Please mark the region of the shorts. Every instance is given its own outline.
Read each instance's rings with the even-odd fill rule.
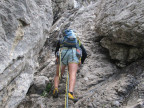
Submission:
[[[77,63],[78,65],[79,61],[79,60],[77,56],[76,55],[76,48],[69,48],[69,49],[65,47],[61,49],[61,63],[64,65],[68,65],[70,63]]]

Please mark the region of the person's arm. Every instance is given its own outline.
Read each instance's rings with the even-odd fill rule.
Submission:
[[[59,52],[60,45],[60,41],[58,41],[56,46],[55,55],[55,57],[58,50]]]
[[[83,45],[81,43],[80,47],[82,50],[82,54],[81,63],[83,64],[87,56],[86,50],[85,49]]]

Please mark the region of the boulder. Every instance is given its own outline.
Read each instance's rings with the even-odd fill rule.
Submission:
[[[37,94],[42,95],[42,94],[46,88],[47,84],[48,84],[49,80],[47,77],[43,76],[35,76],[34,79],[33,84],[29,90],[28,94]]]

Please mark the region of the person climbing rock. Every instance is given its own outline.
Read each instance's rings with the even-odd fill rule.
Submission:
[[[83,64],[87,56],[87,55],[86,51],[84,47],[81,43],[78,37],[77,38],[74,31],[70,29],[66,29],[63,34],[63,35],[62,39],[58,40],[55,52],[57,65],[56,72],[56,74],[54,78],[54,84],[53,97],[56,98],[58,97],[58,93],[59,77],[59,71],[61,71],[61,75],[60,78],[62,76],[65,70],[65,67],[68,66],[69,76],[69,90],[68,95],[69,99],[70,99],[76,102],[77,101],[79,100],[75,98],[73,94],[74,90],[74,88],[76,80],[76,75],[78,68],[79,65]],[[61,70],[60,68],[61,66]]]

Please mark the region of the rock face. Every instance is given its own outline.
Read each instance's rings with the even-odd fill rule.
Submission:
[[[98,11],[96,15],[97,15],[96,22],[96,30],[99,35],[104,36],[106,37],[101,40],[101,44],[104,48],[108,49],[111,59],[115,60],[117,65],[121,67],[126,66],[126,64],[130,63],[134,61],[143,57],[144,52],[143,29],[144,20],[142,20],[144,16],[143,9],[144,5],[144,1],[142,0],[130,0],[126,1],[122,0],[116,1],[117,0],[111,1],[113,0],[107,0],[106,2],[103,0],[102,0],[98,3],[100,4],[97,6]]]
[[[27,0],[8,1],[1,1],[0,4],[1,8],[0,13],[0,25],[1,23],[0,36],[1,40],[0,43],[1,47],[0,52],[1,56],[0,57],[1,62],[0,69],[0,107],[5,108],[60,108],[64,107],[66,73],[63,77],[59,86],[59,98],[53,100],[52,93],[52,89],[47,95],[47,97],[42,97],[40,93],[45,88],[48,81],[53,83],[53,79],[56,70],[54,53],[56,42],[62,35],[62,31],[66,28],[70,28],[75,30],[82,43],[86,49],[88,56],[84,64],[80,68],[77,73],[77,79],[74,93],[80,99],[76,104],[69,100],[69,107],[72,108],[138,108],[144,106],[144,79],[144,60],[137,60],[143,57],[143,14],[144,0],[71,0],[51,0],[37,0],[33,1]],[[123,67],[125,68],[119,68],[116,66]],[[111,62],[112,59],[115,62]]]
[[[75,90],[75,95],[81,99],[75,104],[71,101],[69,101],[69,107],[72,108],[126,108],[143,107],[143,89],[144,91],[143,84],[143,60],[134,63],[122,69],[117,68],[115,65],[110,62],[110,59],[116,59],[114,55],[110,58],[107,56],[107,51],[102,48],[100,44],[104,47],[105,43],[112,46],[114,50],[122,50],[124,54],[119,54],[116,52],[111,52],[108,54],[115,53],[116,57],[121,59],[125,57],[125,53],[121,47],[127,48],[129,45],[113,45],[110,40],[114,36],[105,34],[105,31],[100,31],[97,29],[101,29],[106,26],[100,26],[106,23],[99,24],[101,23],[97,21],[102,21],[103,19],[102,14],[107,10],[102,10],[105,6],[105,4],[110,5],[118,2],[114,1],[108,2],[102,0],[95,3],[85,7],[82,7],[78,10],[73,10],[65,12],[59,20],[51,27],[50,34],[51,34],[49,39],[47,39],[46,43],[41,52],[40,56],[44,62],[40,62],[41,66],[40,70],[36,75],[43,75],[53,80],[52,77],[54,77],[55,73],[54,55],[51,54],[54,53],[45,49],[53,48],[58,37],[63,29],[68,27],[74,29],[77,33],[82,42],[86,49],[88,54],[88,58],[87,58],[85,63],[80,69],[77,74],[77,80]],[[40,96],[33,93],[27,96],[23,102],[17,108],[28,107],[33,108],[37,106],[39,107],[48,108],[46,107],[56,108],[56,107],[60,108],[64,107],[64,99],[65,89],[64,84],[65,86],[66,75],[64,75],[59,87],[59,98],[55,99],[52,98],[52,91],[44,98]],[[125,62],[124,60],[121,64],[123,66]],[[48,53],[48,57],[44,55]],[[114,20],[111,20],[111,24],[112,22]],[[109,28],[105,29],[108,30]],[[120,63],[120,61],[117,62]]]
[[[44,43],[48,35],[48,30],[49,30],[51,26],[53,21],[53,17],[51,4],[51,0],[5,0],[7,1],[4,0],[0,1],[0,62],[0,107],[3,108],[15,108],[21,101],[25,96],[33,80],[33,77],[36,67],[38,67],[38,61],[37,63],[38,54]]]
[[[61,16],[61,14],[65,12],[66,10],[70,10],[74,8],[75,6],[74,2],[76,1],[74,0],[70,0],[72,1],[66,0],[52,0],[52,4],[54,17],[54,21],[58,20]]]
[[[52,4],[54,17],[54,22],[59,19],[64,12],[68,10],[76,9],[77,7],[77,9],[83,6],[88,6],[89,4],[94,2],[98,0],[52,0]]]
[[[62,6],[57,6],[60,8],[54,8],[54,15],[61,16],[56,14],[57,13],[61,14],[62,13],[68,9],[72,9],[77,7],[81,7],[87,5],[91,3],[96,3],[95,8],[95,12],[96,17],[94,22],[96,22],[95,29],[99,36],[105,37],[101,40],[101,45],[109,51],[109,54],[112,60],[114,60],[118,67],[125,67],[126,65],[143,57],[144,52],[143,31],[143,25],[144,21],[142,20],[144,15],[143,10],[144,5],[144,1],[142,0],[136,0],[138,1],[132,0],[126,1],[122,0],[118,1],[113,1],[109,0],[107,1],[103,0],[91,1],[76,1],[74,0],[70,2],[68,1],[55,2],[54,4],[60,5]]]

